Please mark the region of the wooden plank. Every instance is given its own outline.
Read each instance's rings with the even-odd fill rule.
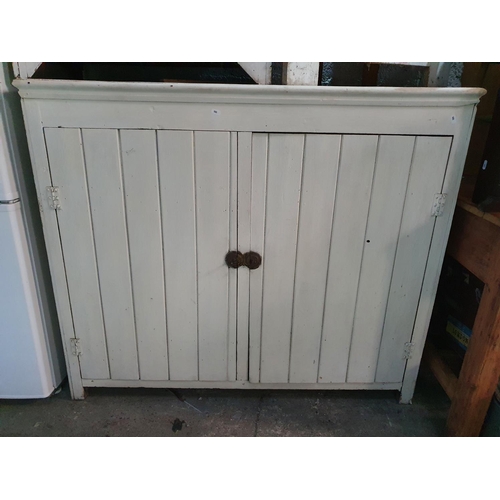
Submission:
[[[300,85],[317,86],[319,77],[319,62],[288,62],[286,65],[286,85]]]
[[[266,209],[265,244],[262,263],[264,276],[262,315],[261,364],[260,381],[264,383],[288,382],[295,268],[298,218],[300,198],[301,180],[303,158],[304,134],[271,134],[269,139]]]
[[[453,219],[453,223],[448,242],[448,253],[482,281],[488,283],[491,279],[491,269],[494,264],[497,257],[497,250],[500,246],[500,231],[497,226],[467,211],[458,206]]]
[[[121,380],[123,381],[112,380],[84,379],[83,383],[85,387],[119,387],[140,388],[144,387],[151,388],[174,388],[197,389],[232,389],[257,390],[390,390],[392,391],[400,389],[400,384],[349,384],[345,383],[335,384],[297,384],[285,383],[253,384],[246,381],[163,381]],[[262,395],[264,398],[265,392]]]
[[[198,334],[196,248],[196,224],[193,132],[179,131],[157,131],[159,174],[163,237],[165,281],[165,289],[167,308],[167,321],[170,380],[198,380]]]
[[[195,132],[195,163],[196,195],[198,282],[199,369],[200,380],[228,380],[228,268],[224,260],[230,244],[229,236],[230,218],[229,208],[231,168],[230,147],[230,134],[223,132]]]
[[[411,137],[397,136],[380,136],[379,142],[365,239],[349,361],[347,382],[374,382],[380,343],[382,335],[385,314],[404,203],[415,139]]]
[[[120,156],[119,135],[117,130],[88,130],[82,130],[83,146],[86,166],[98,269],[100,284],[111,377],[115,379],[140,379],[130,268],[128,241]]]
[[[392,279],[377,367],[376,382],[396,382],[402,380],[406,363],[404,355],[405,345],[411,338],[425,271],[436,217],[431,214],[435,193],[440,193],[448,160],[451,142],[450,137],[417,137],[411,168]]]
[[[431,342],[427,342],[422,358],[428,366],[448,396],[451,400],[455,397],[458,379],[450,368],[443,359],[436,348]]]
[[[293,315],[289,382],[294,383],[317,383],[327,273],[330,250],[330,239],[339,159],[341,136],[327,135],[307,135],[305,139],[301,195],[299,216]]]
[[[81,350],[80,367],[82,376],[86,378],[98,377],[105,379],[110,377],[101,302],[99,281],[93,239],[93,233],[80,132],[78,129],[45,129],[45,138],[53,186],[58,186],[62,209],[57,214],[67,282],[72,314],[75,338],[81,338],[80,345]],[[57,288],[63,287],[64,282],[58,282]]]
[[[238,133],[238,140],[238,222],[238,228],[237,249],[243,254],[253,249],[250,239],[251,215],[252,166],[252,133]],[[250,309],[250,276],[255,277],[255,272],[262,273],[261,269],[250,272],[246,266],[242,266],[237,270],[238,286],[238,343],[237,347],[238,369],[237,380],[248,380],[249,374],[249,321],[250,311],[257,313],[261,306],[257,304],[257,310],[255,305]],[[260,322],[259,324],[259,339],[260,337]],[[253,210],[258,209],[254,205]]]
[[[253,134],[251,148],[251,225],[250,248],[261,255],[264,263],[267,258],[264,254],[266,209],[267,186],[268,150],[268,134]],[[249,381],[257,384],[260,380],[261,350],[263,294],[263,274],[264,264],[250,272],[249,323]]]
[[[485,284],[480,304],[473,327],[473,331],[460,373],[456,390],[448,416],[447,425],[447,435],[452,436],[478,436],[480,432],[494,393],[500,377],[500,261],[497,256],[497,261],[490,271],[495,277],[495,285]]]
[[[338,383],[346,381],[349,353],[360,270],[375,161],[378,136],[365,136],[347,135],[342,137],[342,143],[331,239],[329,268],[328,272],[322,340],[319,368],[318,381],[324,383]]]
[[[238,292],[238,270],[229,270],[228,275],[228,345],[227,349],[228,355],[228,380],[233,381],[237,379],[238,348],[237,337],[237,314]],[[238,201],[238,136],[237,132],[231,132],[230,137],[229,209],[229,248],[234,249],[238,248],[238,209],[237,205]],[[242,358],[243,365],[242,370],[243,374],[248,371],[248,346],[244,346],[244,350]],[[248,332],[245,337],[248,343]],[[248,305],[248,294],[246,301]]]
[[[132,279],[132,287],[135,310],[139,364],[141,368],[141,380],[168,380],[167,346],[162,237],[161,229],[156,137],[155,131],[135,130],[122,130],[120,134],[121,155],[123,166],[123,177],[129,242]]]

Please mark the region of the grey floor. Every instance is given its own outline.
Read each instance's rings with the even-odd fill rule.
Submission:
[[[398,405],[397,393],[390,391],[298,391],[180,390],[175,394],[165,389],[90,389],[85,401],[72,401],[66,383],[59,393],[47,399],[31,401],[0,400],[0,436],[270,436],[443,436],[450,402],[432,375],[423,369],[418,381],[412,405]]]

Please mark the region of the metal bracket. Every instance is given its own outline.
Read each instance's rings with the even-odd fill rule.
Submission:
[[[48,198],[49,207],[55,210],[60,210],[61,206],[59,196],[59,187],[57,186],[47,186]]]
[[[71,351],[72,355],[76,356],[80,356],[81,354],[80,343],[80,339],[78,338],[72,338],[70,339],[71,345]]]
[[[443,215],[447,194],[440,193],[435,195],[434,202],[432,209],[432,216],[441,216]]]
[[[411,358],[412,357],[412,353],[415,346],[415,344],[411,342],[406,342],[405,344],[404,355],[403,359],[407,360]]]

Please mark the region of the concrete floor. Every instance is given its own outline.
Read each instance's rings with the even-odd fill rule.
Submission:
[[[182,401],[171,391],[164,389],[90,389],[85,401],[72,401],[66,383],[60,393],[43,400],[0,400],[0,436],[270,436],[443,436],[450,402],[434,378],[423,369],[418,381],[412,405],[399,405],[395,391],[288,391],[224,390],[180,390],[176,393],[187,402]]]

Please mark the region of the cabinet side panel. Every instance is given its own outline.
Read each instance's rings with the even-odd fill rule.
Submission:
[[[364,247],[348,370],[347,382],[374,382],[378,355],[398,238],[415,139],[411,137],[395,136],[380,136]]]
[[[303,158],[304,135],[296,134],[270,134],[269,139],[266,210],[265,244],[262,263],[264,276],[262,319],[261,371],[260,381],[266,383],[288,382],[291,334],[298,219]]]
[[[404,209],[388,303],[375,380],[383,382],[401,382],[406,361],[404,358],[405,342],[409,342],[411,337],[433,231],[436,219],[431,213],[435,194],[440,194],[451,144],[451,137],[417,137],[414,152]]]
[[[326,295],[318,382],[323,383],[336,383],[345,382],[346,378],[358,285],[364,242],[374,167],[378,140],[377,136],[345,135],[342,139],[337,189],[334,211]]]
[[[139,372],[136,333],[130,269],[128,237],[126,223],[125,205],[118,131],[101,129],[97,130],[86,129],[82,131],[83,142],[96,251],[110,366],[111,379],[139,379]]]
[[[333,135],[307,135],[305,140],[304,159],[297,245],[296,270],[295,282],[289,381],[293,383],[317,383],[326,282],[330,247],[330,241],[338,167],[341,137]]]
[[[53,186],[59,187],[59,195],[62,208],[57,214],[74,326],[76,337],[81,339],[80,346],[81,351],[80,366],[83,378],[110,378],[98,275],[97,270],[92,222],[90,212],[84,161],[80,133],[80,129],[45,129],[45,137]]]
[[[228,307],[229,269],[225,263],[225,257],[230,245],[230,199],[231,171],[230,134],[225,132],[194,132],[196,196],[198,280],[199,374],[200,380],[215,380],[222,381],[228,379]]]
[[[132,284],[135,312],[139,361],[141,369],[141,380],[168,380],[166,324],[162,244],[156,144],[156,131],[136,130],[122,130],[120,134],[120,141],[123,172],[132,279]]]
[[[163,237],[168,339],[168,348],[170,379],[180,381],[198,380],[198,334],[196,250],[196,230],[193,132],[185,131],[157,131]]]

